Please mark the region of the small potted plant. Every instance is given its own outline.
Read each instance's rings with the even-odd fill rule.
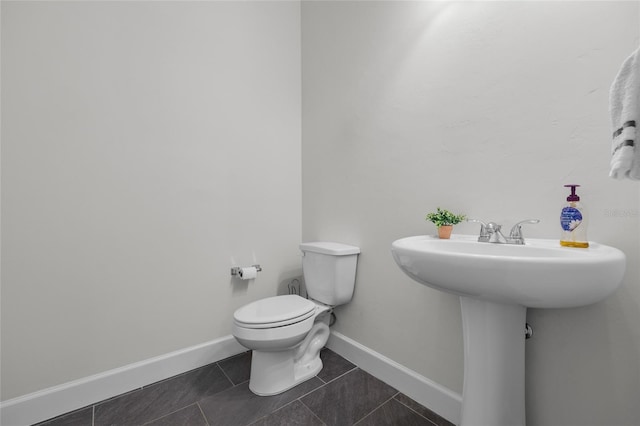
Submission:
[[[444,239],[449,239],[454,225],[458,224],[466,218],[466,216],[462,214],[454,214],[447,210],[438,207],[436,212],[434,212],[427,214],[426,219],[432,222],[437,226],[439,238]]]

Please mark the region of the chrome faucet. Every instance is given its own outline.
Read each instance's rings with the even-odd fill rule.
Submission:
[[[507,244],[524,245],[525,241],[522,232],[522,224],[535,224],[541,222],[537,219],[532,219],[520,221],[513,226],[511,230],[508,238],[503,235],[501,231],[501,226],[493,222],[485,223],[482,221],[475,219],[466,219],[469,222],[481,223],[480,234],[478,238],[478,242],[486,242],[500,244]]]
[[[508,239],[504,236],[501,231],[501,226],[493,222],[489,222],[486,226],[486,229],[490,236],[488,242],[493,243],[506,244]]]
[[[530,219],[528,220],[524,220],[517,223],[512,227],[508,241],[508,243],[512,244],[523,245],[525,244],[524,238],[522,232],[522,224],[536,224],[541,221],[538,219]]]

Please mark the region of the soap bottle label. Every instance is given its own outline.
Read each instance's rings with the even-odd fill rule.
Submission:
[[[568,231],[572,231],[578,227],[582,222],[583,218],[581,212],[577,208],[573,207],[564,207],[561,213],[560,222],[563,230]]]

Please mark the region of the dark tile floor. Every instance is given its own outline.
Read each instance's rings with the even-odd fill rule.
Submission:
[[[324,426],[354,425],[363,426],[397,425],[408,426],[452,426],[449,422],[326,348],[321,351],[324,368],[317,376],[279,395],[267,397],[259,397],[250,392],[248,385],[250,371],[251,353],[247,352],[130,392],[39,424],[37,426],[131,426],[136,425],[159,426],[276,426]]]

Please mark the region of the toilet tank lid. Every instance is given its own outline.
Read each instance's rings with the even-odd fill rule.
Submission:
[[[300,250],[304,252],[311,252],[323,254],[336,256],[351,255],[360,253],[360,249],[359,247],[333,242],[309,242],[305,243],[300,243]]]

